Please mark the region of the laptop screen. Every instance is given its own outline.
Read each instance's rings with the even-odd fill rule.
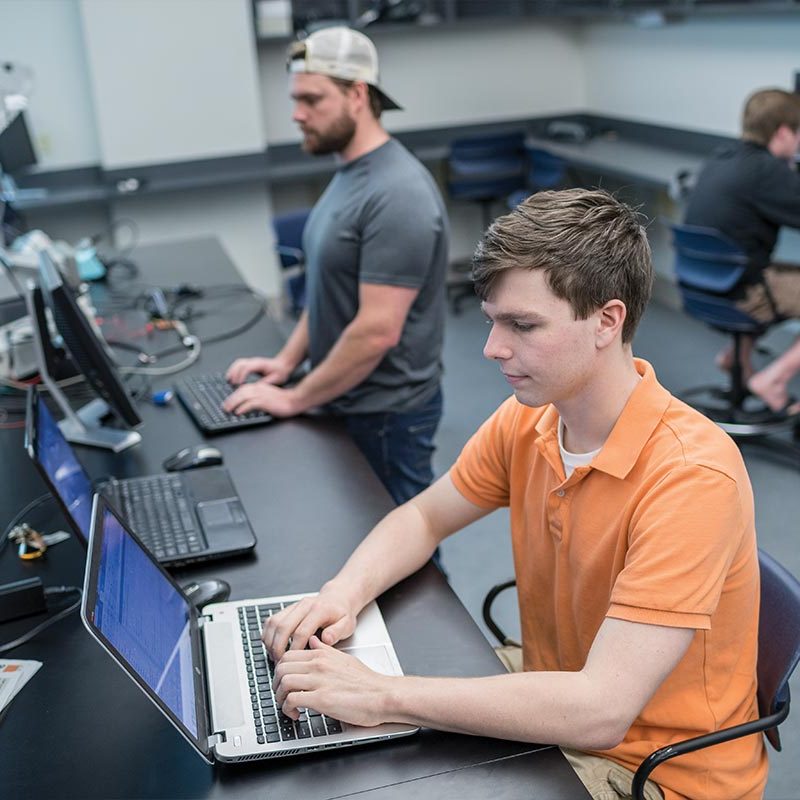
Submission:
[[[177,719],[196,740],[198,736],[196,675],[201,665],[195,663],[198,658],[192,647],[190,606],[185,598],[134,537],[125,528],[104,502],[100,502],[90,561],[94,593],[84,601],[89,603],[87,617],[94,627],[125,662],[151,696],[159,698],[172,718]],[[92,583],[85,588],[91,592]]]
[[[40,395],[36,400],[36,413],[37,427],[35,437],[35,456],[47,476],[52,487],[59,497],[64,508],[71,517],[85,544],[89,539],[93,490],[89,477],[77,459],[72,448],[61,432],[56,422]]]

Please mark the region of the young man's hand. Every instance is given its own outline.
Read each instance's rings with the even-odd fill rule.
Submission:
[[[261,374],[263,380],[271,384],[282,384],[287,381],[292,371],[291,367],[278,357],[269,358],[263,357],[238,358],[229,366],[225,378],[233,385],[243,384],[250,374]]]
[[[339,651],[323,643],[315,635],[309,640],[310,650],[288,650],[276,666],[274,687],[276,703],[287,716],[297,720],[300,709],[309,708],[339,720],[352,724],[371,727],[388,721],[386,705],[395,678],[376,673],[353,656]]]
[[[226,398],[221,407],[227,412],[241,415],[255,410],[263,411],[280,418],[294,416],[306,410],[308,406],[303,403],[296,390],[289,388],[281,388],[266,382],[266,378],[256,383],[246,383],[240,386]]]
[[[287,651],[290,637],[292,651],[303,650],[317,631],[322,629],[321,637],[324,644],[331,645],[350,636],[355,630],[358,611],[346,595],[334,586],[326,584],[316,596],[303,598],[297,603],[270,617],[265,624],[262,634],[262,640],[274,661],[278,662]]]

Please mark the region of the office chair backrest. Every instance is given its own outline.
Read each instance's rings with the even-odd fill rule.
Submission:
[[[676,224],[671,226],[676,254],[675,268],[677,276],[681,284],[695,289],[721,294],[731,291],[742,277],[748,264],[747,257],[738,245],[715,229],[702,227]]]
[[[525,134],[521,130],[507,133],[493,135],[468,137],[454,140],[450,145],[450,158],[472,161],[490,160],[495,158],[512,157],[518,158],[524,154],[524,144]]]
[[[758,642],[758,703],[761,717],[772,714],[785,706],[787,714],[790,697],[789,678],[800,660],[800,582],[782,566],[763,551],[759,551],[759,559],[761,579],[761,599]],[[765,731],[766,738],[777,751],[781,750],[779,731],[776,727]]]
[[[532,192],[557,188],[564,180],[567,168],[567,163],[563,158],[541,148],[527,147],[526,150],[528,158],[528,189]]]
[[[278,215],[273,218],[273,228],[276,237],[278,250],[282,266],[286,268],[294,266],[302,261],[302,239],[305,226],[311,209],[306,208]]]
[[[290,311],[294,316],[298,316],[305,307],[305,277],[304,270],[305,258],[303,248],[303,234],[311,209],[305,208],[277,215],[272,220],[273,229],[276,237],[276,248],[282,268],[286,271],[284,276]]]
[[[451,197],[463,199],[484,200],[503,198],[511,192],[524,186],[526,166],[524,144],[524,132],[458,139],[452,142],[447,163],[447,187]]]

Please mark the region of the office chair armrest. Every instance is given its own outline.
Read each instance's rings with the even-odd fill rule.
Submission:
[[[483,618],[486,625],[502,646],[515,646],[520,647],[521,643],[514,639],[506,635],[491,616],[491,606],[498,595],[507,589],[516,586],[516,580],[512,579],[491,588],[485,597],[482,609]]]
[[[283,245],[275,245],[275,251],[279,256],[294,259],[295,264],[291,264],[284,268],[292,267],[298,265],[302,265],[304,262],[304,251],[301,249]]]
[[[645,800],[644,786],[652,771],[666,761],[679,756],[749,735],[760,733],[778,726],[785,720],[789,712],[789,705],[788,701],[778,707],[775,713],[752,721],[668,745],[653,752],[641,763],[634,776],[631,793],[633,800]]]

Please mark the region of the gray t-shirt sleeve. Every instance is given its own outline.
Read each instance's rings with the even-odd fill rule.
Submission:
[[[381,192],[372,203],[367,204],[362,234],[359,282],[414,288],[421,287],[431,269],[443,224],[439,210],[431,200],[429,192],[415,191],[413,186],[394,190],[390,187]]]

